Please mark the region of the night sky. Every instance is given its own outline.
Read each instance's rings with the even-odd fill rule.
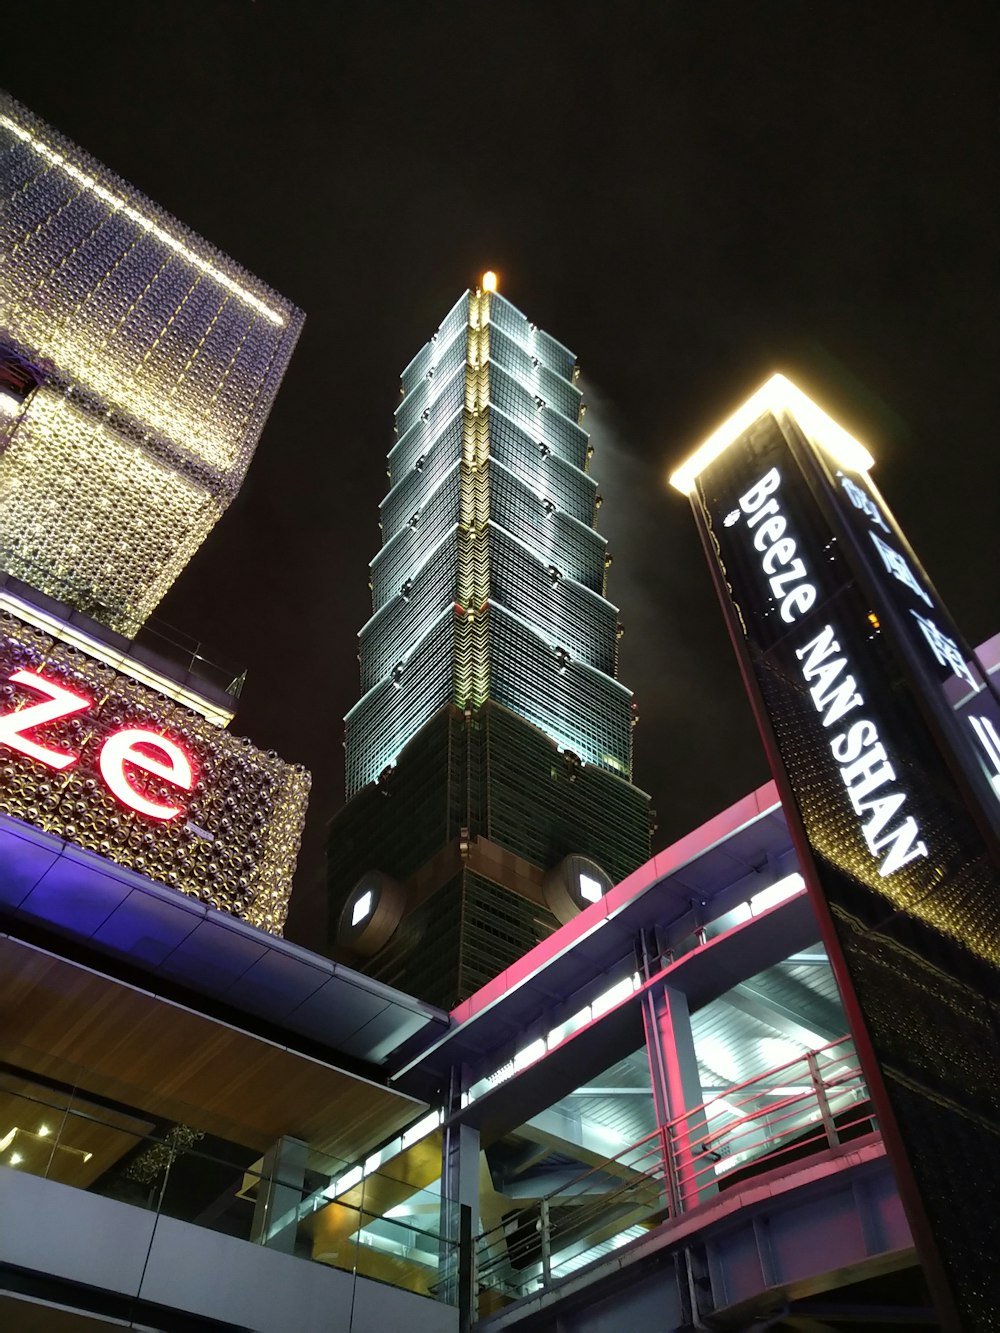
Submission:
[[[34,111],[307,311],[306,328],[241,494],[157,613],[250,673],[234,728],[314,772],[314,792],[287,935],[322,948],[324,824],[343,801],[342,716],[359,697],[355,635],[370,613],[366,565],[375,552],[399,373],[482,269],[498,269],[502,293],[579,355],[613,567],[608,590],[625,623],[620,677],[638,696],[635,775],[658,811],[657,849],[768,778],[686,501],[665,487],[665,474],[774,369],[784,369],[873,449],[876,480],[967,637],[979,643],[1000,628],[996,591],[1000,477],[996,436],[998,225],[994,6],[901,0],[608,2],[340,3],[294,0],[49,4],[29,21],[5,22],[0,83]]]

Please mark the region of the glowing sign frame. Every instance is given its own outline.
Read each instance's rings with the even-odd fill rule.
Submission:
[[[811,442],[821,448],[842,466],[853,471],[868,472],[875,461],[868,449],[841,426],[784,375],[776,372],[701,444],[670,477],[670,484],[688,496],[694,491],[697,477],[764,415],[788,413]]]

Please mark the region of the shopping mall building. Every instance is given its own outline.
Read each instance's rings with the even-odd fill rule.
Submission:
[[[24,1333],[108,1328],[445,1333],[507,1329],[613,1333],[633,1325],[666,1330],[936,1327],[960,1275],[931,1179],[917,1159],[936,1133],[945,1165],[951,1148],[911,1095],[962,1111],[968,1162],[989,1129],[997,1076],[974,1032],[997,942],[976,861],[952,851],[914,776],[930,770],[898,671],[889,698],[877,683],[903,625],[933,658],[946,725],[979,747],[962,810],[1000,780],[996,701],[1000,637],[965,653],[876,494],[842,451],[832,484],[887,582],[849,633],[808,627],[813,607],[849,606],[808,564],[819,529],[779,451],[842,447],[798,399],[760,402],[734,427],[759,473],[733,478],[711,454],[684,479],[709,550],[739,579],[771,588],[764,612],[741,595],[747,678],[778,778],[648,859],[648,801],[631,780],[630,694],[616,679],[617,612],[608,599],[572,357],[486,285],[463,297],[405,374],[369,622],[361,632],[362,697],[348,719],[349,803],[331,826],[330,889],[336,920],[328,957],[282,939],[309,775],[229,732],[240,681],[151,630],[148,615],[237,492],[302,323],[298,310],[8,99],[0,100],[0,176],[21,210],[0,237],[17,261],[1,270],[0,418],[0,1325]],[[940,982],[933,1012],[884,982],[901,957],[914,986],[931,966]],[[903,1065],[891,1041],[898,1028],[922,1060],[919,1029],[934,1036],[941,1072]],[[988,1328],[993,1296],[983,1285],[965,1300],[966,1329]],[[781,623],[803,633],[790,665],[781,659]],[[934,860],[940,892],[929,897],[915,879]],[[950,1199],[956,1216],[976,1193],[966,1179]],[[956,940],[971,958],[964,983],[955,970]]]

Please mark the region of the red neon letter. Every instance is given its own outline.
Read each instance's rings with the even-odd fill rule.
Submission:
[[[99,764],[103,778],[114,795],[125,804],[140,813],[159,820],[170,820],[181,812],[182,807],[162,804],[150,800],[139,792],[126,775],[124,764],[130,763],[168,781],[183,790],[190,791],[194,781],[190,760],[177,744],[150,731],[138,728],[126,728],[109,737],[100,751]],[[166,760],[148,753],[149,749],[157,750]]]
[[[25,731],[90,708],[93,702],[53,683],[31,671],[22,669],[13,673],[9,678],[13,682],[25,685],[46,696],[48,702],[30,705],[0,718],[0,744],[6,745],[57,770],[61,770],[76,762],[77,756],[36,743],[22,735]]]

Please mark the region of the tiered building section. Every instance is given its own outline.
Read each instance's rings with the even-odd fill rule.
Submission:
[[[301,312],[5,95],[0,94],[0,412],[0,565],[35,587],[129,635],[148,616],[238,491],[302,325]]]
[[[370,567],[374,614],[359,635],[363,696],[346,719],[347,804],[331,834],[331,888],[339,948],[371,956],[369,970],[411,991],[447,1003],[471,991],[555,927],[568,899],[553,887],[552,873],[565,856],[582,853],[596,861],[594,883],[621,878],[648,856],[648,801],[631,783],[631,694],[615,679],[618,618],[605,594],[606,543],[592,526],[599,498],[588,470],[590,455],[573,355],[492,290],[466,293],[402,376],[402,401],[396,412],[396,442],[389,455],[390,490],[381,507],[383,546]]]

